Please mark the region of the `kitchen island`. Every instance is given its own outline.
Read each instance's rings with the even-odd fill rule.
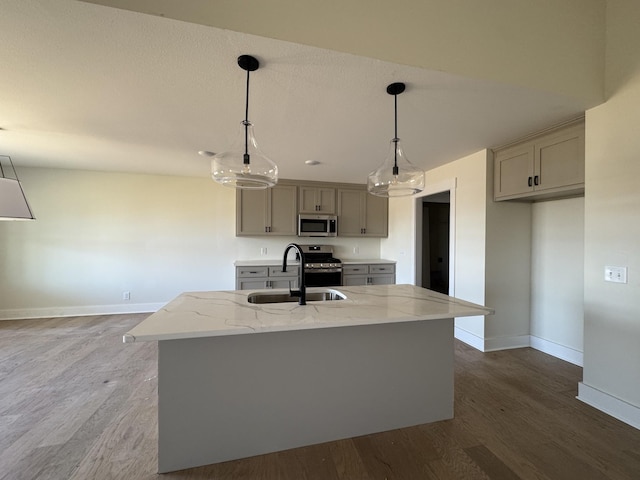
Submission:
[[[249,291],[206,292],[184,293],[123,336],[125,342],[159,341],[158,379],[159,408],[158,412],[159,434],[158,469],[160,473],[451,418],[453,414],[453,318],[492,314],[490,309],[411,285],[381,285],[377,286],[335,287],[347,298],[330,301],[309,301],[304,307],[294,303],[255,304],[248,301]],[[308,288],[308,293],[328,289]]]

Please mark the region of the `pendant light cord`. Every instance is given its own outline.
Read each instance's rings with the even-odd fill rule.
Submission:
[[[243,156],[243,162],[246,166],[250,163],[250,157],[248,151],[248,130],[249,122],[248,118],[249,102],[249,77],[251,71],[247,70],[246,93],[245,115],[245,119],[243,123],[245,131],[245,152]]]
[[[395,121],[394,138],[393,140],[394,144],[394,160],[393,175],[396,176],[400,173],[397,164],[397,146],[398,142],[397,123],[397,94],[394,94],[394,117]]]

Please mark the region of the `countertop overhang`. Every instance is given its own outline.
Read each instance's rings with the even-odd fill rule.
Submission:
[[[373,286],[342,286],[333,288],[346,295],[346,299],[334,301],[310,301],[304,306],[292,303],[254,304],[247,302],[248,295],[260,290],[193,292],[183,293],[128,332],[122,337],[125,343],[262,333],[271,332],[417,321],[494,314],[492,309],[412,285],[377,285]],[[326,288],[307,288],[308,292],[326,290]],[[279,290],[266,290],[272,293]]]

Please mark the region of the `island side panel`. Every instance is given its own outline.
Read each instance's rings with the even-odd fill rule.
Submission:
[[[357,326],[164,341],[159,341],[159,472],[166,472],[334,440],[453,418],[453,319]]]

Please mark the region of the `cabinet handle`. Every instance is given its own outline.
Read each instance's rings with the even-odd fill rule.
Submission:
[[[539,185],[539,177],[537,174],[534,178],[534,185],[537,185],[535,186]]]
[[[530,175],[528,178],[528,186],[531,187],[532,185],[532,178]]]

